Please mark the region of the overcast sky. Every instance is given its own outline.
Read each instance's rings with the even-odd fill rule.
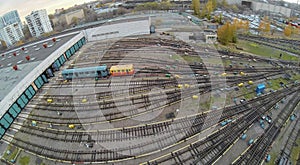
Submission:
[[[22,21],[24,21],[25,16],[29,15],[32,12],[30,11],[41,9],[46,9],[48,14],[54,13],[55,9],[63,8],[67,8],[75,5],[76,4],[81,4],[85,2],[89,2],[93,0],[0,0],[0,15],[6,14],[5,13],[13,10],[17,10],[20,16]]]
[[[75,5],[76,4],[81,4],[85,2],[89,2],[93,0],[0,0],[0,15],[2,15],[7,12],[13,10],[17,9],[22,21],[24,21],[25,16],[30,14],[32,10],[45,9],[47,10],[48,14],[54,13],[55,9],[62,8],[67,8]],[[297,0],[285,0],[285,1],[297,3]]]

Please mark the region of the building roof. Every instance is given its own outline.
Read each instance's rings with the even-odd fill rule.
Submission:
[[[66,74],[76,72],[85,72],[94,71],[98,70],[96,71],[102,70],[106,70],[107,68],[107,66],[105,65],[101,66],[89,67],[84,68],[80,68],[66,69],[62,71],[62,74]]]
[[[133,64],[129,64],[125,65],[119,65],[111,66],[110,70],[115,70],[128,69],[133,69]]]
[[[53,43],[50,38],[30,44],[24,46],[25,50],[24,51],[20,48],[14,49],[7,52],[2,53],[0,57],[0,103],[6,95],[28,74],[45,59],[53,52],[66,42],[76,35],[78,33],[70,35],[61,37],[56,37],[61,41]],[[43,48],[43,43],[47,43],[52,46],[47,48]],[[11,68],[15,65],[19,66],[17,72]],[[25,56],[30,56],[31,59],[28,61],[26,60]],[[13,56],[15,52],[16,56]]]

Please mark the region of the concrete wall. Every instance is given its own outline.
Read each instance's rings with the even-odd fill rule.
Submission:
[[[148,19],[143,20],[128,22],[121,22],[123,23],[105,25],[98,27],[90,29],[85,30],[86,37],[88,41],[94,41],[112,38],[127,37],[125,36],[139,35],[150,34],[150,22],[151,24],[150,18]]]
[[[85,17],[83,9],[78,10],[74,11],[64,14],[65,19],[68,25],[72,23],[72,18],[74,17],[78,17],[76,18],[81,19]]]
[[[74,11],[64,14],[62,14],[58,16],[56,16],[52,19],[51,19],[53,23],[53,25],[57,25],[59,21],[60,22],[64,22],[68,24],[67,25],[71,24],[72,23],[72,19],[73,17],[77,17],[77,18],[81,19],[85,17],[83,9],[81,9],[79,10]]]
[[[0,113],[0,118],[19,97],[32,83],[32,82],[44,72],[58,57],[65,53],[66,49],[67,50],[77,42],[83,37],[84,37],[84,34],[85,33],[81,32],[78,34],[70,40],[56,50],[44,60],[36,67],[23,79],[14,87],[14,89],[9,92],[3,99],[0,103],[0,108],[1,106]]]
[[[242,0],[226,0],[228,4],[241,4]]]
[[[280,13],[288,17],[292,16],[291,15],[292,10],[288,8],[282,6],[278,6],[270,4],[258,2],[252,2],[252,6],[251,8],[255,11],[261,10],[273,12]]]

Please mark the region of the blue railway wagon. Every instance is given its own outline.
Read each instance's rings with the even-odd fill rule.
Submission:
[[[67,69],[62,71],[62,73],[63,79],[68,80],[80,78],[96,78],[107,77],[108,75],[108,73],[107,66],[98,66],[94,67],[80,68],[71,69]]]

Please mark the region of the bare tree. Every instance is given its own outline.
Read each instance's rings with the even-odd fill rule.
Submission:
[[[30,32],[29,28],[27,24],[24,24],[23,30],[24,38],[25,40],[29,40],[32,36]]]
[[[98,17],[96,12],[92,10],[88,9],[84,9],[84,13],[86,22],[92,22],[97,21],[97,17]]]

